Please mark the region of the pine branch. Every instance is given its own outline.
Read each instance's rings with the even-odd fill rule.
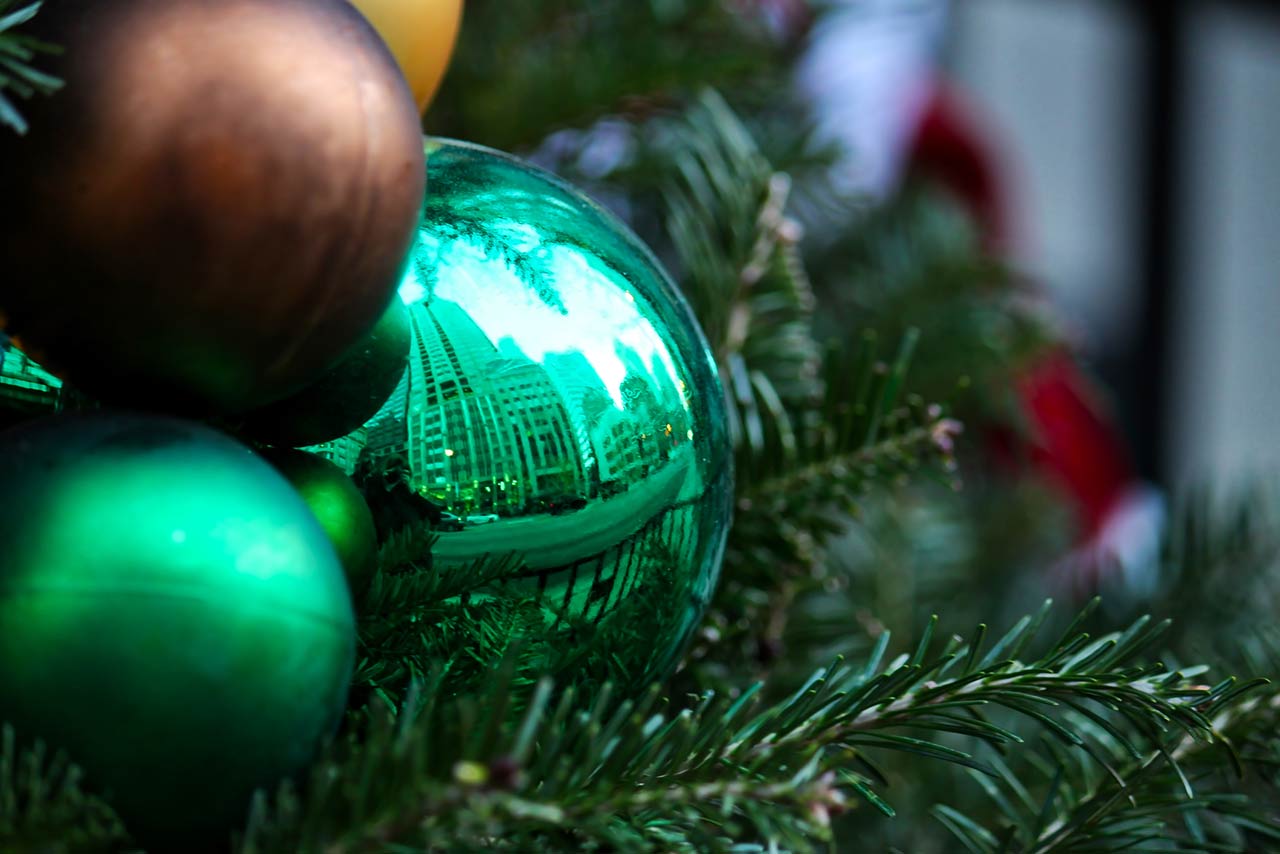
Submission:
[[[539,0],[516,5],[488,0],[474,0],[467,6],[467,17],[447,79],[430,112],[431,132],[510,150],[534,146],[555,130],[589,123],[608,113],[623,111],[645,115],[660,105],[670,104],[697,86],[730,84],[776,74],[775,53],[764,32],[739,7],[716,0],[689,0],[679,3],[598,0],[586,7],[576,0]]]
[[[1276,571],[1280,563],[1280,484],[1260,479],[1223,495],[1204,487],[1195,488],[1175,501],[1158,565],[1142,577],[1115,576],[1105,591],[1109,602],[1123,615],[1124,609],[1155,609],[1174,618],[1177,631],[1171,639],[1171,650],[1179,656],[1224,658],[1233,664],[1245,664],[1246,653],[1263,660],[1254,662],[1262,672],[1273,673],[1280,660],[1264,637],[1274,624],[1274,603],[1279,592]],[[1240,640],[1265,641],[1258,649],[1243,649]]]
[[[660,138],[673,174],[663,191],[667,214],[667,233],[680,259],[681,283],[722,365],[735,356],[767,378],[781,401],[791,405],[809,403],[820,393],[821,352],[811,330],[816,301],[799,255],[800,226],[785,213],[791,185],[789,176],[774,171],[757,147],[747,129],[719,95],[706,89]]]
[[[677,256],[679,278],[716,352],[731,397],[730,425],[735,444],[736,520],[726,559],[727,570],[710,616],[711,628],[690,653],[696,667],[688,676],[710,685],[753,675],[787,629],[791,605],[821,585],[826,543],[842,530],[872,485],[895,483],[917,472],[946,477],[958,424],[903,388],[916,339],[908,335],[889,364],[880,360],[874,333],[868,333],[852,353],[838,343],[822,348],[813,334],[817,302],[800,253],[801,229],[786,211],[792,179],[772,168],[743,123],[718,94],[705,90],[680,117],[653,131],[652,157],[670,161],[671,176],[664,186],[668,236]]]
[[[118,818],[107,804],[82,790],[82,772],[61,753],[50,756],[43,743],[21,748],[13,729],[6,724],[0,727],[0,850],[14,854],[67,854],[123,850],[127,837]]]
[[[982,825],[948,806],[936,805],[933,813],[970,851],[1040,854],[1081,851],[1250,851],[1257,845],[1272,846],[1280,842],[1280,826],[1268,806],[1256,803],[1241,791],[1224,790],[1206,775],[1197,775],[1190,767],[1190,753],[1215,754],[1210,767],[1221,766],[1228,734],[1215,723],[1215,741],[1202,741],[1183,735],[1180,748],[1161,747],[1120,767],[1104,779],[1098,770],[1047,744],[1042,760],[1031,767],[1039,776],[1040,797],[1032,797],[1030,781],[1020,778],[1002,761],[993,763],[999,773],[995,780],[973,778],[999,807],[998,824]],[[1202,829],[1209,819],[1217,823],[1216,841]],[[1234,829],[1235,842],[1223,839],[1222,828]]]
[[[462,688],[484,671],[502,661],[512,648],[514,637],[537,636],[546,619],[536,598],[509,587],[525,564],[519,554],[499,554],[441,567],[435,567],[431,551],[439,536],[426,524],[406,528],[390,537],[379,550],[379,569],[360,605],[359,660],[353,682],[356,697],[372,694],[394,708],[413,679],[421,679],[434,667],[442,667],[447,678],[445,690]],[[545,673],[546,656],[535,648],[526,648],[524,671]]]
[[[9,93],[21,99],[28,99],[38,95],[50,95],[63,86],[60,80],[36,69],[31,63],[39,53],[51,54],[59,52],[57,48],[22,33],[20,28],[36,16],[42,4],[38,2],[21,5],[22,0],[0,0],[0,122],[19,134],[26,134],[27,124],[17,107],[9,97]]]
[[[585,708],[571,688],[555,697],[551,683],[542,681],[518,725],[503,723],[513,695],[508,666],[483,695],[452,700],[437,693],[438,675],[394,719],[380,712],[363,741],[351,741],[316,767],[305,799],[286,792],[272,811],[259,810],[245,852],[310,851],[403,850],[729,850],[740,843],[813,850],[827,835],[829,817],[859,801],[892,812],[876,791],[875,757],[900,751],[971,768],[999,780],[1002,766],[942,742],[937,733],[950,732],[1010,750],[1029,750],[1021,736],[983,713],[998,708],[1041,727],[1059,752],[1090,756],[1108,780],[1126,780],[1114,757],[1128,755],[1144,759],[1171,739],[1215,740],[1207,712],[1228,710],[1256,686],[1225,681],[1211,688],[1137,659],[1161,638],[1162,627],[1143,620],[1121,633],[1096,640],[1071,632],[1038,658],[1020,662],[1047,613],[1042,609],[986,649],[981,628],[970,643],[954,638],[937,646],[932,624],[913,653],[884,665],[887,637],[861,667],[837,663],[783,702],[762,705],[760,685],[736,696],[705,695],[683,710],[667,710],[656,689],[640,699],[616,702],[607,689]],[[1077,842],[1096,837],[1097,821],[1053,827],[1054,837]]]

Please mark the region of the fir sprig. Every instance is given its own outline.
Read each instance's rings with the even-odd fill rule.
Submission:
[[[127,839],[121,821],[105,802],[83,790],[83,772],[62,753],[51,753],[43,743],[20,745],[12,726],[0,725],[0,850],[14,854],[73,854],[77,852],[99,852],[119,849]]]
[[[668,235],[677,259],[676,272],[715,350],[732,404],[730,417],[736,452],[736,521],[729,545],[725,573],[710,619],[713,628],[692,651],[696,674],[704,686],[754,673],[786,630],[792,603],[823,584],[824,550],[871,488],[923,471],[946,477],[958,423],[907,390],[904,384],[916,338],[908,336],[888,362],[880,356],[874,331],[859,337],[855,349],[839,342],[823,347],[814,332],[817,301],[800,254],[801,228],[787,211],[792,179],[772,168],[741,119],[716,92],[703,91],[679,117],[650,132],[653,159],[671,164],[663,189]]]
[[[1280,823],[1265,805],[1251,800],[1245,792],[1226,790],[1212,778],[1189,771],[1188,756],[1178,749],[1161,748],[1131,759],[1112,776],[1050,744],[1044,744],[1042,755],[1027,763],[1028,768],[1019,773],[1000,760],[993,763],[995,779],[973,778],[997,806],[997,818],[984,825],[945,805],[936,805],[932,813],[971,851],[981,854],[1046,854],[1062,852],[1162,851],[1241,852],[1280,845]],[[1221,751],[1228,732],[1214,727],[1219,741],[1203,742],[1185,737],[1184,746]]]
[[[830,816],[861,802],[892,812],[878,789],[878,762],[889,752],[903,751],[973,769],[994,780],[1012,780],[999,761],[947,743],[939,734],[947,731],[1014,752],[1032,749],[1009,723],[992,720],[991,711],[1002,710],[1041,728],[1059,753],[1082,756],[1114,787],[1134,788],[1170,740],[1212,743],[1217,738],[1209,716],[1237,705],[1256,685],[1225,680],[1210,687],[1144,658],[1164,628],[1145,620],[1120,633],[1095,640],[1073,631],[1037,657],[1022,660],[1047,612],[1043,609],[988,646],[982,628],[969,640],[937,641],[932,623],[913,652],[885,664],[886,636],[874,654],[860,664],[836,663],[782,702],[765,703],[759,686],[733,696],[708,693],[681,707],[672,707],[656,689],[637,699],[616,700],[607,689],[586,705],[572,689],[559,693],[544,680],[518,722],[502,722],[513,695],[509,669],[490,680],[486,694],[449,700],[429,680],[395,718],[381,712],[363,739],[350,741],[315,768],[305,798],[286,792],[272,812],[260,808],[243,851],[526,850],[728,851],[745,844],[813,851],[827,835]],[[1160,822],[1185,811],[1179,801],[1144,801]],[[1047,822],[1047,831],[1077,840],[1061,823]],[[1085,797],[1102,797],[1105,787],[1091,786]],[[1127,768],[1117,757],[1135,757]]]
[[[474,0],[467,6],[467,18],[447,79],[431,110],[432,131],[509,150],[536,145],[554,130],[590,122],[610,112],[648,113],[657,104],[674,104],[691,85],[717,85],[755,79],[777,72],[774,48],[765,31],[740,5],[714,0],[686,0],[676,3],[653,0],[599,0],[586,6],[577,0],[539,0],[517,4],[484,0]]]
[[[35,17],[41,6],[40,2],[22,4],[21,0],[0,0],[0,123],[20,134],[26,133],[28,125],[13,101],[8,97],[10,93],[18,98],[27,99],[37,95],[49,95],[62,87],[60,80],[37,69],[32,63],[39,53],[57,53],[57,48],[23,33],[20,27]]]

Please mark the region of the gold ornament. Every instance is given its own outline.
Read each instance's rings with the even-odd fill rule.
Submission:
[[[463,0],[353,0],[354,5],[362,12],[380,33],[395,56],[412,90],[421,113],[427,109],[447,69],[457,38],[462,15]]]

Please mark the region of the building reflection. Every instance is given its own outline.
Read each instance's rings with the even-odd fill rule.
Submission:
[[[18,349],[0,345],[0,406],[7,410],[35,414],[57,411],[60,402],[62,385],[60,380]]]
[[[532,360],[509,335],[494,342],[460,304],[434,295],[408,304],[413,342],[407,371],[383,409],[360,430],[338,440],[309,448],[352,472],[362,458],[376,465],[394,456],[407,462],[413,487],[461,518],[484,513],[508,518],[581,509],[588,501],[617,497],[671,459],[673,451],[691,440],[691,422],[681,389],[655,354],[649,363],[619,340],[614,353],[626,370],[617,401],[587,355],[574,350],[546,353],[541,364]]]
[[[61,380],[12,344],[0,332],[0,430],[35,417],[61,412],[94,408],[94,403],[64,384]]]

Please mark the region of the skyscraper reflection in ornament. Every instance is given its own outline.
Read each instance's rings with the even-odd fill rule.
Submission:
[[[517,553],[523,565],[488,596],[536,603],[542,614],[534,640],[544,644],[550,669],[605,663],[595,677],[631,684],[661,676],[672,666],[706,606],[716,581],[729,521],[730,457],[720,385],[708,346],[680,297],[648,250],[615,219],[559,180],[503,154],[460,143],[428,142],[430,184],[413,263],[400,291],[413,331],[407,372],[384,408],[350,436],[313,448],[348,468],[406,463],[412,487],[442,510],[432,559],[437,566],[458,565],[487,554]]]

